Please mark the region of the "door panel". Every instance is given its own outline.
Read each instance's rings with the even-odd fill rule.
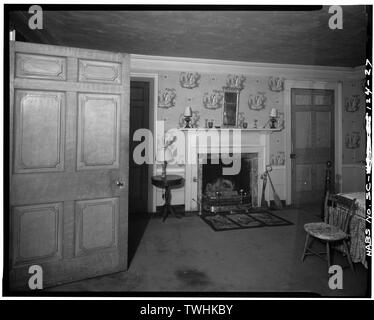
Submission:
[[[66,58],[62,57],[42,55],[37,55],[21,53],[16,53],[16,77],[23,78],[33,78],[57,80],[66,80]]]
[[[118,225],[118,198],[108,198],[106,199],[79,201],[76,202],[76,254],[81,255],[96,249],[111,248],[117,248],[118,236],[116,225]]]
[[[329,94],[327,95],[324,93],[322,93],[320,94],[317,93],[313,95],[313,104],[316,105],[322,105],[331,106],[333,103],[333,95]]]
[[[329,148],[331,147],[331,143],[332,135],[334,134],[331,130],[331,123],[332,119],[330,111],[318,111],[314,114],[316,115],[316,147],[319,148]]]
[[[44,287],[127,269],[128,171],[129,135],[129,55],[108,52],[17,42],[10,42],[11,75],[10,122],[11,133],[10,178],[10,273],[9,285],[11,289],[28,289],[29,267],[35,264],[43,267]],[[121,188],[115,183],[119,180],[125,184]]]
[[[119,162],[118,156],[119,152],[120,95],[94,94],[80,94],[79,95],[78,132],[77,157],[78,161],[77,165],[78,169],[118,168]]]
[[[13,252],[14,257],[13,264],[18,265],[28,263],[35,263],[41,261],[46,261],[57,260],[61,258],[62,248],[62,229],[63,203],[51,203],[49,204],[14,207],[13,212],[14,223],[12,232],[14,236],[13,243],[14,241]]]
[[[326,161],[334,161],[334,92],[330,90],[298,89],[291,89],[291,117],[292,153],[296,156],[291,160],[292,194],[292,202],[297,205],[308,203],[319,203],[323,198]]]
[[[79,81],[93,82],[106,83],[121,84],[121,64],[117,63],[109,62],[95,61],[79,59]]]
[[[312,127],[311,118],[311,113],[309,112],[296,112],[295,117],[295,122],[296,130],[298,133],[295,137],[296,141],[295,146],[296,144],[296,148],[307,148],[312,146],[312,136],[311,125]]]
[[[64,126],[65,122],[65,97],[64,93],[58,92],[44,91],[16,90],[15,97],[16,102],[15,119],[17,130],[15,140],[16,145],[15,154],[15,172],[20,173],[32,172],[61,171],[64,167],[64,136],[65,130]]]
[[[297,92],[296,92],[294,96],[294,100],[296,105],[301,106],[308,106],[312,104],[312,98],[308,90],[301,90]]]

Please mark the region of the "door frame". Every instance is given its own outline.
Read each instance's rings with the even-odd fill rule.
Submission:
[[[157,116],[158,90],[158,73],[153,73],[130,72],[130,81],[143,81],[149,83],[149,128],[153,135],[153,146],[156,146],[157,140],[157,128],[156,124]],[[153,188],[152,184],[148,182],[148,198],[147,200],[148,212],[156,212],[156,188]],[[156,164],[148,165],[148,176],[150,177],[156,175]],[[132,139],[132,137],[129,138]]]
[[[291,160],[289,156],[291,152],[292,133],[291,132],[291,89],[311,89],[334,90],[334,152],[335,159],[334,163],[335,177],[335,189],[337,192],[341,192],[342,184],[342,121],[342,82],[302,80],[285,80],[284,87],[284,102],[285,124],[285,151],[286,157],[285,161],[286,169],[286,204],[292,204],[292,187]]]

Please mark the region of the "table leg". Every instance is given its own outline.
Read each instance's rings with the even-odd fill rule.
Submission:
[[[163,222],[165,221],[168,215],[168,209],[166,204],[163,205],[163,211],[162,209],[163,215],[162,215],[163,217]]]
[[[166,186],[165,189],[165,199],[164,210],[163,221],[165,221],[169,213],[170,207],[170,190],[168,186]]]

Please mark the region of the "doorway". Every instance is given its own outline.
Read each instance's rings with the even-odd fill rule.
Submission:
[[[133,157],[133,152],[136,146],[143,141],[133,141],[133,136],[135,131],[142,128],[146,129],[150,129],[150,83],[146,81],[131,80],[130,85],[130,129],[129,182],[129,263],[131,263],[141,239],[144,233],[149,220],[148,206],[149,180],[150,182],[149,171],[149,165],[144,163],[140,165],[135,163]]]
[[[334,136],[334,90],[306,89],[300,89],[292,88],[291,93],[291,185],[292,202],[297,206],[305,204],[319,203],[323,199],[324,195],[326,164],[328,160],[334,163],[334,149],[335,145]],[[333,168],[332,179],[335,176]]]
[[[129,169],[129,211],[130,215],[147,213],[148,208],[147,204],[148,198],[148,166],[146,163],[139,165],[135,163],[132,155],[135,148],[141,142],[132,140],[135,131],[139,129],[149,129],[149,83],[144,81],[130,81],[130,146]]]

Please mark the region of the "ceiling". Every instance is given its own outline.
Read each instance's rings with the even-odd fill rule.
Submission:
[[[352,67],[363,65],[365,57],[366,15],[364,6],[343,6],[343,30],[330,30],[327,23],[331,16],[328,12],[328,7],[312,11],[106,11],[43,11],[43,30],[32,30],[27,27],[30,14],[25,11],[13,11],[10,15],[10,23],[26,41],[59,45],[147,55],[216,59],[253,62]]]

